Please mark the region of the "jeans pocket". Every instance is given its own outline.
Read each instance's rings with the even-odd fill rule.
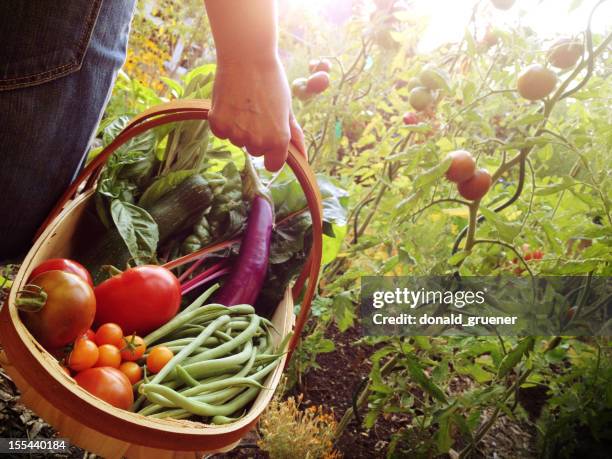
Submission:
[[[81,66],[99,13],[102,0],[68,0],[57,2],[46,0],[1,0],[0,5],[0,91],[36,85],[67,75],[78,70]]]

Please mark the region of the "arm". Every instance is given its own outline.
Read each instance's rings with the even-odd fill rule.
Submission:
[[[211,131],[220,138],[226,138],[236,145],[246,147],[249,153],[258,156],[265,155],[265,166],[270,170],[279,170],[286,160],[288,143],[292,137],[300,150],[305,152],[303,134],[291,111],[291,96],[284,70],[277,53],[277,25],[275,0],[205,0],[206,7],[217,50],[217,71],[213,91],[212,109],[210,115]]]

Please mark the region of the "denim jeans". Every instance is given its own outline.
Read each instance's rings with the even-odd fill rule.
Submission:
[[[125,59],[130,23],[136,0],[1,0],[0,6],[0,261],[19,255],[27,250],[38,227],[80,169],[111,93],[115,77]]]

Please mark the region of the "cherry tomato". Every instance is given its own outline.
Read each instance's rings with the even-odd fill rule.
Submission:
[[[95,333],[90,327],[81,337],[78,338],[82,339],[86,339],[92,341],[94,341]]]
[[[413,112],[406,112],[403,116],[403,123],[406,125],[413,125],[418,124],[418,120],[417,115]]]
[[[569,38],[562,38],[553,43],[548,54],[548,61],[557,68],[566,69],[574,66],[582,55],[583,55],[584,49],[582,42]]]
[[[319,94],[326,90],[329,86],[330,82],[329,74],[324,71],[317,71],[310,76],[307,81],[306,86],[306,92],[310,94]]]
[[[118,408],[129,410],[134,402],[132,386],[127,376],[116,368],[106,367],[98,367],[85,370],[77,374],[75,378],[78,384],[93,395]]]
[[[51,350],[71,344],[91,327],[96,309],[96,300],[93,289],[77,275],[57,270],[52,270],[38,275],[28,285],[32,286],[25,289],[29,292],[37,288],[46,294],[46,299],[39,298],[43,307],[36,311],[32,310],[32,297],[29,293],[18,295],[16,303],[21,312],[21,317],[26,326],[35,338],[46,348]]]
[[[131,384],[135,384],[142,379],[142,370],[140,366],[136,363],[131,361],[127,361],[122,363],[118,369],[127,376]]]
[[[310,73],[313,73],[319,71],[323,71],[329,73],[331,70],[332,66],[331,62],[327,59],[313,59],[309,61],[309,69]]]
[[[123,332],[120,326],[114,323],[105,323],[99,327],[95,334],[94,340],[96,344],[100,346],[106,344],[110,344],[115,346],[121,349],[123,346]]]
[[[95,363],[95,367],[108,367],[119,368],[121,361],[121,355],[120,351],[116,346],[109,344],[104,344],[98,347],[99,356]]]
[[[475,167],[476,165],[475,160],[470,152],[463,150],[457,150],[448,154],[447,157],[453,159],[446,173],[446,177],[450,182],[460,183],[472,178],[475,172]]]
[[[144,341],[140,336],[134,335],[131,335],[124,337],[123,344],[121,351],[121,358],[125,361],[135,361],[141,358],[144,354],[146,350],[146,345]]]
[[[168,348],[164,346],[157,346],[152,348],[146,360],[147,369],[152,373],[157,373],[172,359],[173,355],[172,351]]]
[[[92,277],[85,267],[75,261],[62,258],[53,258],[55,259],[50,259],[43,262],[34,269],[30,275],[30,279],[34,279],[38,275],[51,270],[57,270],[71,273],[76,275],[88,283],[93,288],[93,284]]]
[[[458,184],[457,187],[459,192],[465,199],[472,200],[477,200],[482,198],[490,188],[492,180],[491,175],[484,169],[475,170],[473,177],[465,181]]]
[[[533,251],[532,255],[534,260],[540,260],[543,258],[544,254],[541,250],[537,249]]]
[[[426,88],[421,86],[417,86],[410,91],[409,100],[410,105],[417,111],[423,111],[430,107],[434,100],[430,90]]]
[[[68,366],[75,371],[81,371],[93,367],[99,359],[99,352],[98,347],[94,342],[87,339],[77,339],[71,352],[68,357]]]
[[[557,76],[553,71],[539,64],[532,64],[524,69],[519,75],[517,79],[517,90],[522,97],[529,100],[538,100],[544,98],[554,90],[557,83]]]
[[[168,270],[160,266],[150,265],[142,265],[125,271],[99,284],[95,289],[95,293],[97,301],[96,318],[96,324],[112,322],[120,326],[122,330],[144,335],[161,326],[175,316],[179,309],[181,298],[179,280]]]

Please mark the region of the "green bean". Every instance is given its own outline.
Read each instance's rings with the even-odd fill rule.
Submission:
[[[162,326],[145,337],[144,338],[145,343],[149,345],[159,340],[165,336],[170,334],[175,331],[184,324],[190,322],[199,316],[206,314],[214,315],[214,319],[226,314],[228,308],[224,306],[216,304],[209,304],[183,314],[178,315]],[[215,313],[209,312],[210,311],[215,311]]]
[[[214,348],[198,355],[198,361],[202,361],[215,358],[226,354],[241,345],[250,340],[260,324],[260,317],[255,314],[251,314],[251,322],[248,327],[237,336],[233,338],[233,339]]]
[[[230,307],[225,307],[227,313],[232,316],[241,315],[246,315],[255,314],[255,308],[249,305],[237,305]],[[213,312],[209,313],[211,314],[201,315],[195,318],[194,318],[193,322],[199,324],[204,323],[213,319],[216,318]]]
[[[248,360],[253,352],[252,343],[249,341],[245,347],[241,352],[222,358],[206,360],[190,361],[185,363],[184,368],[192,377],[199,380],[206,374],[213,369],[220,369],[240,365]],[[206,354],[204,353],[199,356]]]
[[[228,403],[220,406],[194,400],[184,396],[174,390],[159,384],[146,384],[145,393],[156,393],[166,398],[176,404],[177,406],[197,415],[204,416],[230,415],[244,406],[256,397],[260,390],[258,387],[251,387]]]
[[[224,315],[212,322],[202,331],[198,337],[177,354],[167,363],[164,366],[155,376],[151,381],[151,384],[159,383],[174,369],[175,365],[179,363],[189,356],[194,349],[200,346],[201,343],[211,336],[214,331],[221,325],[229,321],[229,316]],[[218,347],[224,346],[222,345]]]
[[[175,371],[178,379],[184,383],[185,384],[194,387],[198,386],[200,383],[192,377],[191,376],[180,364],[177,364],[176,367]]]
[[[219,415],[213,417],[211,421],[214,425],[215,424],[219,425],[232,423],[237,421],[242,418],[245,414],[245,412],[243,412],[240,416],[236,417],[232,417]]]

